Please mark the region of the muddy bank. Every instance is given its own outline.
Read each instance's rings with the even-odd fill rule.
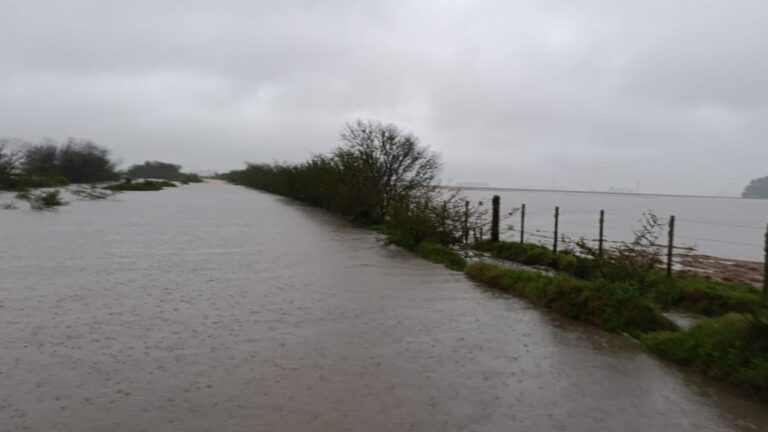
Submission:
[[[758,289],[762,289],[763,285],[764,271],[764,262],[749,261],[721,258],[705,255],[694,255],[684,255],[679,258],[681,273],[702,276],[716,281],[734,283],[739,283],[752,286]]]

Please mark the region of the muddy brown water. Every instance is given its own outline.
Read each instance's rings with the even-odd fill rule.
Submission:
[[[768,408],[741,394],[654,359],[632,341],[544,313],[516,299],[488,291],[453,272],[377,242],[376,235],[350,226],[327,214],[263,193],[215,182],[152,193],[127,193],[108,201],[78,201],[56,212],[0,211],[0,431],[668,431],[766,431]]]

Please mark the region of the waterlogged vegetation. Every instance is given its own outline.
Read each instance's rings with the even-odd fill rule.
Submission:
[[[733,383],[755,392],[768,401],[768,322],[765,315],[729,313],[723,316],[702,321],[683,332],[655,332],[642,336],[641,340],[653,352],[664,358],[671,360],[679,364],[692,367],[716,378]]]
[[[548,248],[540,245],[509,242],[494,242],[484,241],[472,245],[475,250],[486,252],[496,258],[533,266],[544,266],[584,280],[597,280],[632,284],[640,292],[652,299],[654,303],[665,309],[673,308],[704,316],[719,316],[729,312],[758,313],[767,308],[766,303],[761,293],[750,286],[730,283],[718,282],[699,277],[684,275],[674,275],[670,277],[653,265],[642,265],[637,262],[628,262],[618,259],[609,251],[602,259],[580,255],[571,251],[554,253]]]
[[[177,187],[177,184],[173,182],[164,180],[153,180],[133,181],[128,180],[121,182],[104,186],[105,189],[116,192],[133,191],[158,191],[170,187]]]
[[[198,175],[181,172],[181,165],[158,161],[147,161],[142,164],[131,165],[125,172],[125,177],[133,179],[144,179],[163,180],[177,182],[184,184],[195,183],[199,183],[203,181]]]
[[[49,210],[66,205],[69,203],[63,200],[60,190],[56,189],[57,190],[41,191],[37,192],[23,191],[16,194],[15,198],[29,203],[30,207],[34,210]]]
[[[67,204],[59,188],[64,187],[72,195],[83,200],[99,200],[109,198],[122,191],[157,191],[180,184],[198,183],[203,181],[198,175],[182,172],[180,165],[157,161],[150,161],[129,167],[125,172],[116,169],[117,164],[111,159],[109,150],[88,140],[71,138],[61,143],[48,139],[36,144],[12,139],[0,139],[0,190],[17,191],[16,199],[27,202],[32,210],[51,210]],[[0,209],[10,210],[19,209],[16,201],[0,202]],[[143,181],[133,181],[134,178],[143,178]],[[122,177],[122,182],[115,182]]]
[[[592,323],[610,331],[626,333],[642,341],[652,353],[682,365],[693,367],[713,377],[736,384],[768,400],[768,304],[764,296],[752,287],[713,281],[698,277],[679,275],[668,276],[655,265],[651,250],[638,244],[625,246],[621,251],[607,251],[604,256],[591,255],[590,251],[554,253],[544,246],[506,242],[481,242],[474,245],[475,249],[486,252],[496,258],[529,265],[542,266],[560,271],[555,278],[531,272],[508,269],[488,263],[472,263],[465,272],[472,279],[526,298],[535,304],[550,308],[572,318]],[[678,329],[660,313],[669,309],[680,310],[706,317],[688,329]],[[636,248],[636,255],[630,260],[632,246]]]
[[[713,377],[737,384],[768,399],[768,307],[760,293],[748,286],[716,282],[692,276],[668,276],[658,268],[661,260],[656,242],[662,225],[652,214],[647,216],[633,241],[605,250],[595,250],[583,242],[574,242],[575,248],[556,253],[540,245],[482,240],[483,229],[486,225],[486,211],[482,205],[471,205],[463,196],[434,188],[440,164],[437,156],[418,144],[417,139],[393,126],[370,121],[359,121],[347,126],[341,134],[342,145],[326,155],[317,155],[301,164],[247,164],[247,168],[222,175],[230,182],[285,196],[332,211],[386,235],[388,242],[404,247],[429,260],[466,274],[468,278],[493,288],[509,292],[568,317],[595,325],[608,331],[626,334],[643,342],[649,350],[666,359],[695,368]],[[468,264],[460,250],[467,247],[501,260],[547,268],[547,272],[517,269],[480,260]],[[681,329],[662,313],[671,309],[697,314],[705,318],[689,329]],[[499,229],[491,227],[491,234],[496,237]]]
[[[33,188],[43,188],[67,186],[71,183],[92,183],[113,180],[120,178],[111,159],[109,151],[89,140],[70,138],[61,144],[49,139],[37,144],[7,139],[0,139],[0,190],[23,190]]]
[[[435,263],[444,265],[448,268],[455,271],[463,271],[467,265],[467,261],[453,250],[441,244],[428,241],[422,241],[416,246],[415,251],[418,255]]]
[[[524,298],[537,305],[551,309],[570,318],[590,323],[612,332],[623,332],[635,337],[650,331],[677,329],[676,325],[662,315],[650,299],[644,296],[630,284],[617,282],[582,280],[563,273],[553,276],[531,271],[511,269],[484,262],[476,262],[469,265],[465,272],[469,278],[489,286],[509,292]]]

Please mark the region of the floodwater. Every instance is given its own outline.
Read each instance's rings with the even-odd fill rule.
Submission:
[[[605,210],[605,238],[612,241],[627,241],[633,239],[633,229],[640,228],[644,213],[653,213],[666,223],[671,215],[676,216],[675,245],[695,248],[695,252],[724,258],[763,261],[765,244],[764,238],[768,221],[768,200],[731,198],[591,193],[554,191],[501,190],[497,191],[469,190],[464,193],[475,201],[482,201],[489,206],[492,194],[500,195],[502,214],[506,214],[526,203],[526,241],[550,244],[554,229],[554,207],[560,206],[559,232],[575,240],[582,238],[593,240],[599,236],[599,210]],[[520,212],[506,219],[505,227],[520,230]],[[507,230],[504,236],[509,239],[519,239],[519,231]],[[664,229],[658,243],[667,244],[667,233]]]
[[[767,407],[702,378],[657,361],[630,340],[543,313],[518,300],[483,289],[462,276],[395,248],[381,246],[373,233],[352,227],[322,212],[253,190],[214,182],[155,192],[126,193],[107,201],[78,201],[56,212],[0,211],[0,431],[249,431],[759,431],[768,425]]]

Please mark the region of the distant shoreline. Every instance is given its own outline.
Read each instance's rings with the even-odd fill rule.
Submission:
[[[641,196],[648,197],[665,197],[688,198],[706,198],[727,199],[732,200],[736,199],[740,200],[745,199],[750,199],[759,200],[762,198],[746,198],[738,196],[697,195],[685,194],[640,193],[626,192],[595,191],[575,190],[547,189],[525,188],[499,187],[449,186],[441,185],[438,187],[449,189],[471,190],[484,191],[499,191],[532,192],[561,193],[595,194],[602,195],[615,195],[633,197],[637,197]]]

